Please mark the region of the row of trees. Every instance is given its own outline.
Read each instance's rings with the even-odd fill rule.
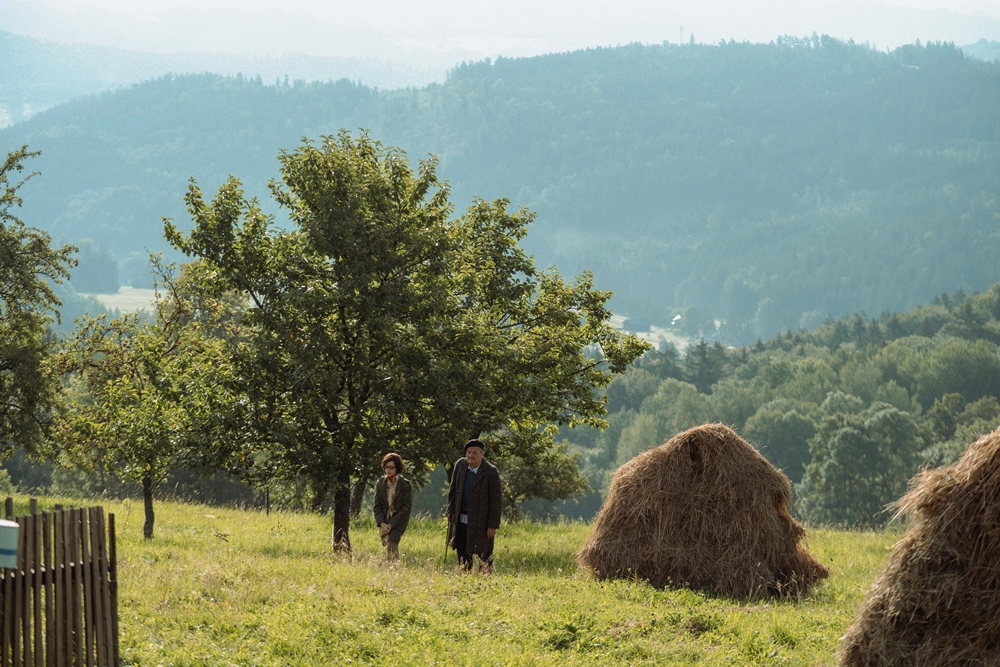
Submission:
[[[553,269],[539,271],[519,246],[533,215],[524,209],[511,213],[508,201],[476,201],[457,218],[433,159],[413,170],[405,154],[369,138],[342,133],[279,155],[282,181],[269,183],[273,199],[289,218],[279,227],[232,177],[208,200],[193,180],[185,198],[194,226],[187,234],[165,219],[168,242],[193,259],[180,273],[156,260],[159,296],[153,318],[135,316],[82,318],[72,338],[56,349],[42,336],[46,314],[39,312],[27,337],[39,347],[34,379],[48,401],[30,409],[38,428],[29,432],[18,422],[4,429],[5,452],[27,443],[33,452],[85,470],[112,470],[141,485],[146,513],[145,536],[154,535],[153,493],[171,472],[183,467],[235,473],[257,486],[273,480],[304,483],[316,508],[333,503],[335,545],[350,549],[349,520],[353,497],[381,473],[377,464],[388,449],[402,453],[418,483],[439,465],[452,462],[466,438],[484,437],[494,455],[545,476],[548,468],[564,474],[571,459],[552,441],[558,427],[582,424],[603,427],[604,401],[599,392],[646,350],[649,345],[610,326],[609,293],[597,290],[586,272],[570,284]],[[40,259],[25,267],[26,275],[44,288],[43,275],[67,276],[72,248],[53,252],[41,236]],[[40,287],[22,297],[43,312],[58,306],[53,294]],[[17,301],[4,294],[4,323],[13,327]],[[12,154],[7,170],[18,169],[28,153]],[[26,246],[15,244],[10,253],[24,257]],[[59,401],[63,384],[72,400]],[[27,419],[22,407],[9,419]]]

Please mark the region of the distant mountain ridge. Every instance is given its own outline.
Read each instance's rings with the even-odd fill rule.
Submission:
[[[248,192],[267,202],[266,180],[277,175],[276,154],[306,138],[367,127],[375,137],[406,150],[413,160],[435,154],[459,211],[475,197],[506,197],[539,213],[525,244],[543,267],[554,263],[565,275],[592,268],[598,287],[615,290],[612,307],[635,320],[665,325],[680,313],[684,333],[742,342],[854,312],[900,311],[928,302],[939,293],[983,290],[1000,279],[1000,66],[972,59],[950,44],[912,45],[888,53],[823,37],[752,44],[630,46],[461,65],[444,82],[414,89],[380,91],[348,81],[270,83],[256,78],[207,75],[169,76],[55,107],[0,132],[0,146],[27,145],[44,153],[32,166],[43,173],[25,187],[23,218],[70,242],[89,238],[125,264],[149,250],[163,250],[161,215],[184,222],[183,193],[193,176],[209,197],[229,173],[241,177]]]
[[[0,128],[18,123],[43,110],[79,97],[108,91],[171,74],[210,73],[225,75],[243,75],[250,78],[259,76],[268,83],[286,79],[316,81],[347,79],[382,89],[422,86],[443,80],[446,72],[372,59],[322,57],[291,54],[267,57],[251,57],[212,52],[159,54],[79,44],[60,44],[0,31],[0,51],[5,66],[0,70]]]
[[[0,73],[0,127],[13,125],[43,110],[81,96],[104,92],[170,74],[211,73],[232,76],[260,77],[269,84],[277,80],[329,81],[344,78],[371,87],[382,89],[417,87],[443,82],[446,72],[426,67],[416,67],[397,62],[367,59],[322,57],[297,54],[267,57],[252,57],[214,52],[159,54],[82,44],[63,44],[14,34],[0,30],[0,51],[7,66]],[[982,39],[975,43],[958,47],[968,56],[989,62],[1000,60],[1000,42]]]

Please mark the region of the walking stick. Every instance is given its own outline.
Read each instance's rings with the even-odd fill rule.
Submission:
[[[447,568],[448,551],[453,534],[454,522],[446,517],[447,525],[445,547],[443,562],[443,569]]]

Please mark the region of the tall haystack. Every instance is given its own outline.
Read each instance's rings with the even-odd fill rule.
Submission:
[[[911,523],[894,548],[887,565],[865,597],[854,622],[839,642],[838,665],[873,665],[1000,665],[1000,429],[977,440],[954,466],[927,471],[916,477],[918,484],[899,501],[899,510]]]
[[[615,473],[607,500],[597,516],[592,533],[578,555],[579,564],[601,578],[641,578],[660,588],[669,586],[708,589],[722,595],[753,598],[803,593],[829,573],[799,542],[806,530],[790,516],[791,490],[789,479],[740,436],[722,424],[706,424],[674,436],[667,443],[634,457]]]

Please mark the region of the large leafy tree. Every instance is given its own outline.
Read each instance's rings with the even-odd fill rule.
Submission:
[[[20,177],[26,159],[39,154],[23,147],[8,154],[0,167],[0,460],[21,446],[30,453],[35,449],[51,423],[53,414],[59,403],[60,385],[50,365],[53,341],[45,335],[49,323],[58,319],[59,300],[51,287],[69,277],[69,268],[75,265],[73,245],[52,248],[50,236],[40,230],[26,226],[12,211],[23,203],[17,191],[34,173]]]
[[[743,432],[746,438],[755,444],[767,459],[786,474],[793,483],[798,483],[809,460],[808,442],[816,433],[816,424],[808,403],[787,399],[776,399],[765,404],[747,421]]]
[[[916,422],[911,415],[887,404],[877,402],[860,411],[834,412],[825,419],[810,442],[811,461],[807,464],[801,482],[797,487],[800,509],[807,520],[814,523],[864,527],[880,526],[889,518],[885,509],[903,495],[910,479],[920,468],[924,441]]]
[[[522,210],[511,214],[507,201],[475,201],[465,214],[454,220],[447,186],[437,179],[435,160],[422,161],[414,172],[405,153],[368,138],[343,133],[280,155],[282,181],[270,183],[272,195],[289,217],[282,229],[231,178],[209,203],[193,182],[186,198],[195,225],[187,235],[167,220],[167,239],[182,251],[205,261],[204,289],[241,294],[252,306],[243,313],[245,342],[233,348],[233,367],[243,399],[236,424],[249,425],[258,437],[233,440],[247,444],[233,456],[261,474],[309,479],[317,507],[332,498],[334,511],[333,543],[348,549],[351,485],[374,477],[381,454],[391,447],[403,453],[417,477],[434,465],[453,460],[465,438],[482,435],[519,461],[544,460],[554,453],[552,424],[603,424],[604,401],[596,393],[646,349],[646,344],[613,328],[605,305],[610,293],[594,290],[589,274],[568,285],[555,270],[539,271],[518,246],[532,215]]]
[[[189,280],[175,278],[172,269],[153,261],[159,274],[157,297],[151,319],[133,312],[110,320],[107,315],[81,318],[60,356],[60,371],[84,386],[81,399],[69,404],[54,438],[62,461],[88,471],[99,465],[142,487],[144,505],[144,537],[151,538],[154,532],[153,494],[170,473],[187,466],[213,470],[219,462],[215,447],[226,424],[222,420],[232,411],[228,405],[229,367],[225,344],[232,305],[224,300],[208,300],[192,295]]]

